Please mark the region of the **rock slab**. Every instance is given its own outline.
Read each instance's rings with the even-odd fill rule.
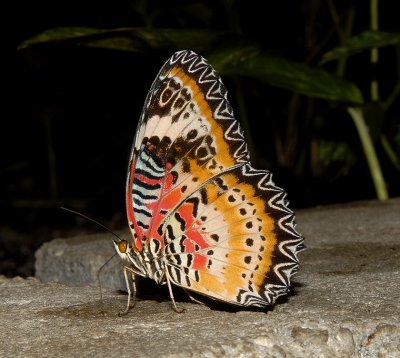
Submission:
[[[234,356],[249,357],[400,357],[400,199],[392,199],[386,202],[361,202],[338,206],[321,207],[299,211],[297,215],[298,229],[306,238],[307,249],[300,254],[301,270],[294,280],[292,294],[267,311],[249,311],[233,310],[222,305],[216,307],[200,305],[184,301],[177,303],[187,311],[179,315],[173,311],[166,295],[157,300],[141,299],[126,316],[119,317],[118,312],[124,308],[126,296],[115,291],[124,286],[123,280],[115,278],[121,268],[119,263],[102,270],[103,299],[98,298],[97,269],[113,254],[110,235],[84,236],[72,239],[58,240],[44,245],[37,254],[37,275],[43,280],[0,277],[0,356],[29,357],[77,356],[208,357]]]

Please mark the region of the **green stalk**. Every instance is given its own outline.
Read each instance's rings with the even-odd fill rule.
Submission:
[[[386,100],[383,104],[383,108],[385,112],[386,111],[389,109],[396,99],[400,94],[400,81],[397,82],[397,83],[390,94]]]
[[[388,200],[388,195],[386,186],[372,140],[369,134],[369,130],[364,120],[362,112],[360,108],[348,107],[348,112],[352,118],[357,129],[367,161],[372,178],[376,193],[379,200]]]
[[[385,135],[381,134],[380,138],[382,147],[387,155],[390,161],[395,168],[400,171],[400,162],[396,154],[396,153],[391,146],[389,142],[389,141]]]
[[[370,27],[372,31],[377,31],[379,27],[378,20],[378,0],[370,0]],[[376,78],[373,78],[371,82],[371,89],[370,87],[371,94],[371,100],[374,101],[379,101],[379,89],[378,82]],[[371,63],[373,66],[377,66],[378,60],[379,59],[378,52],[378,48],[372,48],[371,50],[370,57]]]
[[[355,8],[351,7],[348,12],[346,19],[345,27],[343,31],[342,41],[341,45],[345,45],[350,37],[352,32],[354,20],[355,12]],[[338,76],[343,78],[345,74],[348,56],[346,55],[342,55],[338,60],[336,71],[336,73]]]

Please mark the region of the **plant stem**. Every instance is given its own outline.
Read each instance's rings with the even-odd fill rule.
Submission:
[[[391,106],[396,99],[400,94],[400,81],[397,82],[397,83],[390,94],[386,100],[383,104],[383,107],[384,111],[387,111]]]
[[[377,31],[379,27],[378,22],[378,0],[370,0],[370,27],[372,31]],[[371,89],[370,87],[371,95],[371,100],[374,101],[379,101],[379,89],[378,82],[376,78],[373,78],[371,82]],[[378,55],[378,48],[372,48],[371,50],[370,57],[372,66],[376,67],[378,63],[379,56]]]
[[[387,155],[390,161],[397,170],[400,171],[400,162],[395,152],[391,146],[386,136],[382,134],[381,134],[380,138],[381,142],[381,144]]]
[[[340,45],[344,46],[347,42],[351,35],[353,27],[355,12],[355,8],[351,7],[348,12],[346,16],[346,21],[345,26],[341,40],[342,41]],[[346,55],[342,55],[338,60],[337,66],[336,69],[336,73],[338,76],[343,78],[345,74],[348,56]]]
[[[364,120],[362,112],[360,108],[348,107],[347,109],[354,122],[358,132],[367,161],[377,196],[379,200],[388,200],[388,195],[386,186],[372,140],[369,134],[369,130]]]

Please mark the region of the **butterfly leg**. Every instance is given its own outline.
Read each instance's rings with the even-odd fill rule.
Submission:
[[[180,313],[184,313],[182,312],[187,311],[183,308],[178,308],[175,301],[173,294],[172,287],[171,288],[170,278],[167,270],[166,268],[164,272],[168,287],[171,300],[173,304],[173,308],[175,312]]]
[[[127,314],[130,309],[134,307],[136,300],[136,287],[135,272],[127,266],[123,266],[123,270],[127,289],[128,293],[128,296],[126,309],[118,314],[120,316]],[[132,286],[132,290],[129,278],[129,273],[131,278]],[[131,296],[133,303],[131,307]]]
[[[184,289],[185,293],[187,294],[191,301],[195,302],[195,303],[205,306],[205,303],[198,300],[193,297],[188,290]]]

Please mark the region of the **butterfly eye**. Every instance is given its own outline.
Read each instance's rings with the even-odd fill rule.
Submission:
[[[128,242],[125,240],[121,240],[118,244],[118,250],[122,253],[126,253],[128,248]]]

